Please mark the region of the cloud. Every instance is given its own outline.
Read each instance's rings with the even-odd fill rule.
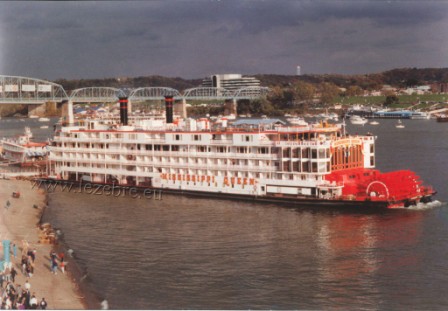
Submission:
[[[445,58],[448,41],[446,29],[447,23],[448,3],[435,1],[274,1],[249,1],[229,0],[223,1],[190,0],[186,1],[36,2],[0,2],[0,40],[2,40],[3,74],[20,75],[51,79],[149,75],[153,74],[191,78],[198,78],[215,73],[235,72],[246,74],[265,73],[294,74],[296,65],[301,65],[304,73],[353,73],[376,72],[401,66],[422,66],[435,67],[446,66]]]

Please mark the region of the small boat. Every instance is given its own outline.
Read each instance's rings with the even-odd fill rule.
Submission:
[[[45,129],[50,127],[48,125],[44,125],[39,127],[42,129]]]
[[[375,125],[379,125],[379,122],[375,120],[373,121],[372,121],[368,124]]]
[[[439,115],[436,120],[438,122],[448,122],[448,115]]]
[[[45,117],[42,117],[37,120],[40,122],[46,122],[50,121],[50,119]]]
[[[398,128],[405,128],[405,127],[401,120],[399,118],[398,122],[395,127]]]
[[[363,125],[367,123],[368,121],[368,120],[358,115],[352,115],[349,120],[350,120],[350,123],[356,125]]]
[[[308,124],[303,118],[299,117],[291,117],[286,119],[289,123],[296,125],[308,126]]]

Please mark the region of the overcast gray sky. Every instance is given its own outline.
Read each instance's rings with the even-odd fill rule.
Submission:
[[[187,0],[183,1],[158,1],[38,2],[0,2],[0,74],[23,76],[52,80],[60,78],[101,78],[105,77],[161,75],[170,77],[201,78],[216,73],[267,74],[295,74],[296,66],[300,65],[303,73],[373,73],[395,68],[410,67],[448,67],[448,1],[289,1],[281,0],[249,1],[236,0],[206,1]]]

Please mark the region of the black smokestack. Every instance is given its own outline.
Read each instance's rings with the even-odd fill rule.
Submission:
[[[165,96],[166,115],[166,124],[173,123],[173,103],[174,101],[173,96]]]
[[[120,109],[120,123],[123,125],[128,125],[128,98],[126,97],[119,97]]]

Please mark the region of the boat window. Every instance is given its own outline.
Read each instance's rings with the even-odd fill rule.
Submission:
[[[321,149],[323,148],[319,149],[319,158],[322,159],[326,158],[326,149]]]
[[[250,135],[242,135],[242,141],[247,142],[253,141],[252,140],[253,137]]]
[[[303,148],[302,151],[302,158],[309,158],[309,148]]]
[[[302,162],[302,171],[305,172],[309,172],[310,168],[309,162]]]

